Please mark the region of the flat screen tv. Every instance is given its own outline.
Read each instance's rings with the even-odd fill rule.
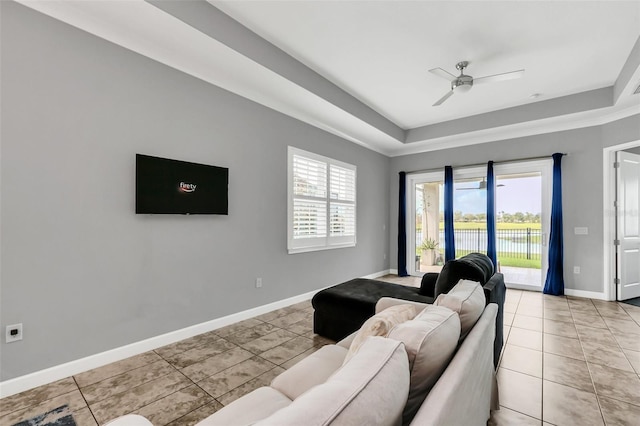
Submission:
[[[228,168],[220,167],[136,154],[136,214],[205,214],[228,215]]]

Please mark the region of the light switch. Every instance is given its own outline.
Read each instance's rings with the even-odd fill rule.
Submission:
[[[588,228],[586,227],[575,227],[574,230],[575,235],[588,235]]]

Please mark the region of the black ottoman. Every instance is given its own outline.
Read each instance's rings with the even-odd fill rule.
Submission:
[[[314,309],[314,333],[338,341],[359,329],[366,320],[375,314],[375,305],[381,297],[391,297],[406,300],[430,304],[434,301],[434,297],[424,296],[419,294],[420,289],[397,284],[369,279],[358,278],[326,289],[319,292],[313,297],[312,302]]]

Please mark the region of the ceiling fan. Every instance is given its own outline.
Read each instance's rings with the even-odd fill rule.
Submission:
[[[524,73],[524,69],[520,70],[476,78],[464,74],[464,69],[469,65],[469,61],[462,61],[456,64],[456,69],[460,71],[460,75],[456,76],[441,68],[435,68],[428,71],[440,77],[448,80],[451,84],[451,90],[447,92],[444,96],[434,103],[433,106],[439,106],[456,92],[466,92],[470,90],[474,84],[496,82],[518,78],[522,77]]]
[[[487,182],[485,178],[483,178],[483,180],[479,182],[477,187],[470,187],[456,188],[456,190],[477,190],[486,189],[487,187]],[[506,185],[502,184],[497,184],[496,187],[503,187]]]

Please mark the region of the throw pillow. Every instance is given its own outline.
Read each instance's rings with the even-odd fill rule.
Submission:
[[[409,359],[410,371],[410,389],[407,403],[403,412],[403,419],[402,424],[409,424],[415,415],[426,396],[446,368],[456,349],[460,333],[460,323],[457,313],[445,307],[429,305],[414,319],[400,324],[393,328],[387,338],[403,342]]]
[[[461,342],[473,327],[482,314],[486,304],[484,292],[479,282],[467,280],[461,280],[446,294],[440,294],[435,301],[433,305],[446,307],[459,314],[461,327],[460,340]]]
[[[397,324],[413,319],[417,314],[416,309],[413,305],[407,304],[402,304],[389,307],[368,319],[361,327],[353,341],[344,360],[343,365],[347,363],[357,352],[367,338],[371,336],[379,336],[386,337],[389,331]]]

